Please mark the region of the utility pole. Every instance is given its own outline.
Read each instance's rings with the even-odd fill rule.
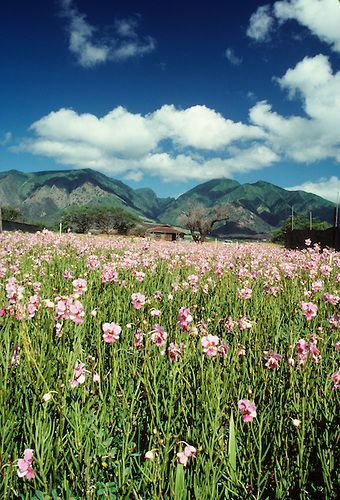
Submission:
[[[294,218],[293,205],[291,208],[291,229],[293,232],[294,228]]]
[[[2,233],[2,209],[0,205],[0,233]]]
[[[310,231],[312,231],[313,222],[312,217],[312,211],[310,211]]]
[[[337,192],[336,211],[335,209],[335,228],[339,227],[338,226],[338,216],[339,200],[339,192]]]

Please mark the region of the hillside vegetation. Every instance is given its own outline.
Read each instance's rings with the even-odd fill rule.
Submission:
[[[225,179],[214,179],[198,185],[177,198],[159,198],[150,188],[133,189],[122,182],[91,169],[74,170],[47,171],[27,173],[11,170],[0,174],[0,206],[11,206],[20,210],[26,220],[49,224],[59,221],[62,211],[66,208],[74,206],[95,205],[126,208],[143,219],[172,224],[178,224],[178,218],[188,205],[198,203],[210,207],[227,203],[235,205],[235,210],[231,210],[227,223],[221,224],[214,229],[213,235],[219,237],[233,236],[238,237],[262,237],[268,235],[288,217],[293,206],[296,214],[307,216],[311,210],[314,217],[331,224],[333,215],[333,203],[313,194],[300,191],[289,191],[262,180],[252,184],[241,184],[235,180]]]

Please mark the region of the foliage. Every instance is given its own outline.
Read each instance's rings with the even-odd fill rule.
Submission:
[[[338,282],[340,254],[315,248],[290,252],[271,245],[197,245],[179,242],[171,243],[65,234],[57,235],[44,231],[34,235],[4,234],[0,236],[0,459],[1,463],[0,490],[3,498],[138,499],[160,498],[237,499],[337,499],[339,451],[338,442],[339,376],[339,305]],[[18,461],[27,449],[33,450],[34,480],[18,477]],[[255,402],[258,415],[246,423],[238,405],[241,399]],[[122,328],[114,342],[103,340],[104,325],[113,322]],[[177,459],[188,444],[197,450],[184,466]],[[169,334],[163,345],[155,343],[161,326]],[[74,370],[81,363],[85,366],[82,379]],[[209,338],[211,351],[203,347]]]
[[[291,216],[284,220],[281,226],[277,229],[273,231],[272,236],[272,241],[274,242],[281,243],[285,241],[285,236],[292,228],[292,220]],[[310,219],[307,217],[299,215],[294,215],[293,220],[293,229],[299,229],[310,230]],[[324,230],[330,227],[330,224],[327,222],[321,221],[317,218],[312,219],[312,228],[315,230]]]
[[[81,206],[79,207],[71,207],[68,209],[63,211],[62,218],[62,225],[64,230],[70,229],[75,232],[81,233],[85,233],[92,229],[96,229],[102,232],[107,233],[114,229],[120,234],[125,234],[134,226],[138,219],[134,214],[120,207],[88,206]]]
[[[20,210],[16,208],[9,206],[3,206],[2,205],[1,210],[2,219],[8,221],[16,221],[20,219],[21,221],[22,217]]]

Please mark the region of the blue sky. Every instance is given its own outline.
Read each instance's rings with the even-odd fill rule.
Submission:
[[[197,184],[216,177],[233,178],[243,183],[265,180],[286,188],[301,188],[334,200],[340,190],[340,2],[336,0],[280,0],[267,3],[255,0],[195,2],[182,2],[86,0],[13,0],[2,3],[0,21],[0,56],[1,60],[0,99],[0,171],[15,169],[29,171],[75,168],[93,168],[135,187],[150,186],[160,196],[176,196]]]

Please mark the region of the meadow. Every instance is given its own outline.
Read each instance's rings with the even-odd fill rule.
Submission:
[[[298,252],[263,244],[206,244],[151,242],[142,239],[114,238],[54,234],[45,230],[34,235],[7,233],[0,234],[0,431],[0,498],[43,499],[119,498],[138,499],[287,499],[336,498],[339,492],[338,474],[339,460],[339,400],[340,254],[314,245]]]

